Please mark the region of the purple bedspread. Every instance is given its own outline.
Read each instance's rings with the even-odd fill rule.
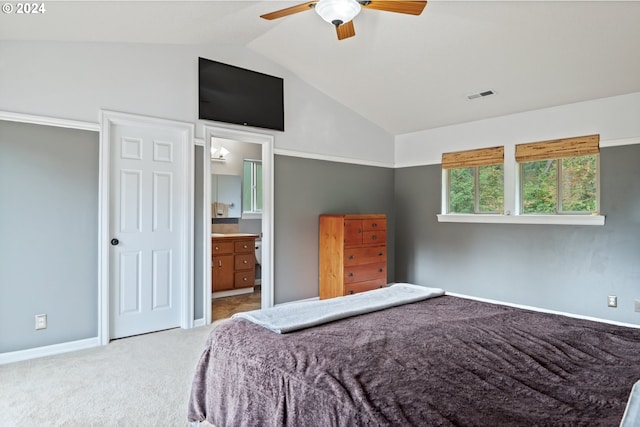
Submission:
[[[608,426],[619,425],[632,386],[640,377],[640,329],[628,328],[445,296],[355,317],[288,334],[280,335],[241,319],[226,320],[213,330],[196,370],[189,407],[188,421],[206,420],[218,427],[239,426]]]

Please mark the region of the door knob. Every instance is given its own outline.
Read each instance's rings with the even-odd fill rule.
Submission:
[[[114,239],[111,239],[110,243],[112,244],[110,245],[117,246],[119,244],[119,240],[115,238],[113,238]]]

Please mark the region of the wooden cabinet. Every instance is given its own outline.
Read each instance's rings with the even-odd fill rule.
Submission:
[[[218,237],[212,237],[212,291],[217,292],[249,287],[255,286],[255,238],[258,236],[248,235],[235,235],[231,234]]]
[[[321,215],[319,221],[319,289],[320,299],[330,298],[369,290],[386,286],[387,280],[386,215],[375,215]]]

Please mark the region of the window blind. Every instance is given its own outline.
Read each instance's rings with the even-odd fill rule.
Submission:
[[[530,143],[516,145],[515,156],[518,163],[542,160],[598,154],[599,152],[599,134],[593,135]]]
[[[492,165],[500,164],[504,164],[504,147],[502,146],[496,147],[447,153],[443,153],[442,158],[442,169],[448,169],[461,168]]]

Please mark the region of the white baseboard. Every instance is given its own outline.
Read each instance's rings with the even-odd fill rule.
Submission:
[[[605,319],[582,315],[541,308],[519,304],[484,298],[450,292],[446,291],[445,295],[468,299],[484,302],[501,305],[528,310],[545,313],[560,315],[568,317],[592,321],[609,324],[640,329],[640,325],[627,323]]]
[[[289,304],[303,302],[318,300],[319,300],[319,297],[314,297],[310,298],[292,301],[281,303],[276,304],[276,306],[286,305]]]
[[[74,351],[96,347],[100,346],[100,341],[98,337],[91,338],[63,343],[17,351],[4,353],[0,353],[0,365],[11,363],[64,353]]]
[[[196,327],[205,326],[205,320],[204,318],[200,318],[195,320],[194,321],[193,327],[195,328]]]
[[[240,295],[254,292],[254,287],[237,289],[232,290],[216,292],[212,293],[212,299],[222,298],[224,297]]]

